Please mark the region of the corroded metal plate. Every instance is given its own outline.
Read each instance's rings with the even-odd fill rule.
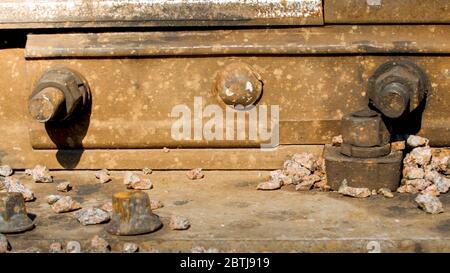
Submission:
[[[129,0],[125,1],[107,0],[36,0],[32,1],[12,0],[2,0],[0,4],[0,28],[49,28],[72,27],[125,27],[148,26],[194,26],[217,25],[315,25],[323,24],[322,7],[322,0],[266,0],[262,1],[254,0],[157,0]]]

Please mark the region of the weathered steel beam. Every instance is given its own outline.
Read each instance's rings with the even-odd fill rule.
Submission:
[[[378,23],[383,24],[396,23],[450,23],[450,1],[446,0],[324,0],[324,8],[325,24],[332,23],[345,24],[349,23],[368,24]]]
[[[58,28],[81,27],[129,27],[152,26],[200,26],[211,25],[219,26],[248,25],[319,25],[323,23],[322,6],[322,0],[245,0],[172,0],[168,1],[158,0],[128,0],[124,1],[106,0],[41,0],[37,1],[3,0],[0,4],[0,29],[15,28]]]
[[[337,26],[302,28],[276,29],[253,29],[205,31],[182,31],[160,32],[79,34],[41,35],[29,35],[25,53],[27,59],[73,57],[134,57],[157,56],[218,55],[280,55],[303,54],[350,54],[373,53],[393,53],[438,54],[450,53],[450,25],[432,25],[428,26]]]

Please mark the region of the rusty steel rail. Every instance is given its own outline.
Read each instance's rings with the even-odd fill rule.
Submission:
[[[57,28],[80,27],[127,27],[150,26],[197,26],[214,25],[218,26],[243,25],[323,25],[322,0],[266,0],[262,1],[252,0],[172,0],[168,1],[160,0],[129,0],[125,1],[103,0],[39,0],[33,1],[11,0],[1,0],[0,5],[0,28],[10,29],[19,28]]]

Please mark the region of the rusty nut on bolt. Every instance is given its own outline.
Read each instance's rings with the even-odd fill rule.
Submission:
[[[226,105],[235,106],[249,106],[254,104],[258,101],[262,94],[263,84],[261,76],[249,65],[244,63],[239,62],[237,63],[232,63],[228,65],[223,69],[217,73],[214,88],[214,92]]]
[[[390,146],[389,142],[390,138],[390,134],[383,121],[380,114],[370,109],[366,109],[352,113],[343,117],[341,123],[341,131],[343,140],[343,144],[341,146],[341,153],[342,153],[348,156],[359,157],[363,158],[384,156],[390,153]]]
[[[41,77],[35,87],[29,99],[28,109],[33,119],[42,123],[53,121],[62,121],[68,119],[78,112],[80,112],[88,103],[90,99],[90,92],[89,87],[85,79],[79,73],[67,68],[55,68],[45,72]]]
[[[374,106],[386,116],[390,118],[397,118],[401,116],[405,113],[411,112],[419,106],[425,98],[429,89],[429,81],[424,71],[417,65],[409,61],[391,61],[380,66],[369,80],[368,94],[370,103]]]

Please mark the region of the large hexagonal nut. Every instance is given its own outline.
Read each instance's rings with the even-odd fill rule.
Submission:
[[[50,121],[60,121],[68,119],[76,113],[81,111],[88,103],[90,99],[90,92],[89,87],[85,79],[78,73],[68,68],[63,67],[61,68],[54,68],[45,72],[38,81],[29,99],[28,109],[32,117],[36,120],[43,123]]]
[[[380,114],[372,110],[367,109],[350,114],[343,117],[341,123],[341,131],[344,144],[360,147],[366,147],[383,146],[389,143],[390,135],[388,130]]]
[[[397,118],[404,114],[412,111],[420,105],[426,96],[429,89],[429,83],[426,75],[420,67],[413,63],[408,61],[401,61],[397,62],[393,61],[384,64],[380,66],[369,80],[369,97],[370,103],[383,113],[386,117]]]

